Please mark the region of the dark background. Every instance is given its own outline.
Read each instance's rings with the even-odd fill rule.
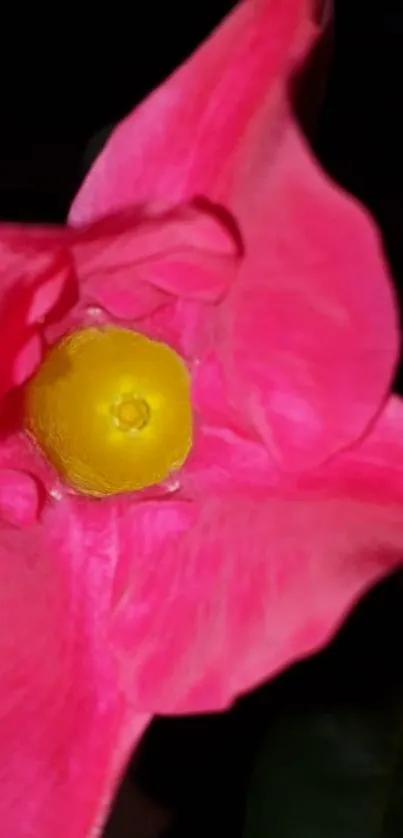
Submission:
[[[235,4],[226,0],[202,0],[188,4],[147,0],[143,3],[113,3],[102,12],[98,3],[92,20],[90,9],[61,11],[59,6],[49,13],[40,3],[25,11],[17,3],[15,11],[7,10],[2,24],[0,105],[1,121],[0,157],[0,217],[14,219],[42,219],[63,220],[73,193],[81,178],[84,149],[91,136],[104,126],[122,117],[185,58]]]
[[[235,3],[201,0],[183,7],[177,0],[164,3],[149,0],[129,8],[117,3],[85,20],[83,11],[64,9],[48,13],[38,5],[26,14],[19,5],[3,14],[0,65],[0,218],[9,220],[64,221],[71,199],[84,173],[91,137],[104,127],[118,120],[188,55]],[[403,633],[400,577],[395,577],[370,596],[329,651],[303,667],[297,667],[274,684],[245,699],[229,714],[198,719],[158,720],[148,733],[139,759],[132,765],[126,787],[125,809],[120,808],[120,825],[113,826],[115,836],[132,834],[128,823],[136,812],[145,810],[126,803],[139,787],[161,806],[176,813],[172,836],[239,836],[245,785],[257,742],[273,707],[296,697],[302,702],[329,692],[386,689],[401,677],[400,652]],[[336,0],[335,41],[325,100],[312,142],[320,158],[333,177],[370,207],[380,225],[398,294],[403,288],[403,95],[403,0]]]

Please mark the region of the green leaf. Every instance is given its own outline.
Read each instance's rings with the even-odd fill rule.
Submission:
[[[403,838],[403,700],[397,696],[371,707],[332,706],[296,711],[291,710],[274,720],[259,752],[249,791],[244,838]]]

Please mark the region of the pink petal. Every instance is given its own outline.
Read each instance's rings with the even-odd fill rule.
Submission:
[[[61,268],[66,255],[65,251],[71,232],[58,227],[32,226],[17,224],[6,224],[0,223],[0,230],[1,293],[18,283],[25,282],[51,273],[52,264],[55,260],[57,268]]]
[[[0,328],[2,343],[0,362],[0,398],[13,387],[18,386],[34,371],[40,359],[42,350],[40,334],[44,320],[52,314],[69,287],[74,283],[74,270],[70,255],[65,243],[63,231],[48,233],[47,228],[23,228],[19,225],[0,225]]]
[[[247,252],[239,278],[222,310],[221,330],[217,330],[225,375],[234,401],[264,439],[273,458],[283,469],[296,470],[316,465],[360,436],[378,411],[391,383],[398,343],[397,314],[379,239],[371,221],[353,201],[331,186],[318,168],[296,129],[289,128],[284,135],[271,171],[267,169],[267,194],[244,193],[243,208]]]
[[[154,538],[154,510],[145,504],[136,509],[137,547],[144,559],[127,578],[126,608],[115,616],[114,634],[126,653],[121,662],[137,707],[162,713],[216,710],[225,706],[238,695],[298,659],[320,648],[328,641],[359,596],[403,559],[403,518],[401,506],[362,502],[359,496],[349,498],[335,491],[330,496],[325,489],[323,497],[320,491],[282,495],[254,490],[226,492],[204,498],[195,522],[181,533],[167,531],[165,540],[160,534],[161,519]]]
[[[0,733],[5,771],[0,777],[0,813],[9,835],[25,838],[28,826],[34,835],[59,835],[64,838],[90,834],[104,819],[120,773],[151,712],[178,712],[221,708],[247,688],[326,642],[359,594],[403,559],[403,518],[394,485],[390,496],[382,483],[378,496],[368,497],[356,481],[347,496],[349,480],[361,461],[380,475],[378,460],[386,473],[391,463],[403,463],[398,434],[403,413],[401,402],[394,401],[362,449],[342,456],[346,468],[344,485],[329,468],[315,486],[281,496],[249,486],[248,491],[210,492],[200,508],[177,499],[136,504],[121,500],[98,503],[67,496],[45,507],[43,524],[24,529],[3,526],[0,532],[0,611],[10,631],[0,633],[2,676],[0,695]]]
[[[243,421],[241,412],[235,410],[229,399],[225,381],[222,374],[222,369],[215,356],[211,353],[203,355],[200,361],[194,365],[192,377],[192,398],[196,419],[194,444],[190,456],[181,470],[180,481],[184,492],[204,497],[213,490],[237,486],[262,485],[268,487],[276,486],[282,477],[267,449],[259,439]],[[214,319],[210,327],[214,329]]]
[[[195,409],[209,425],[225,427],[235,430],[242,428],[240,421],[240,411],[236,412],[230,398],[227,383],[224,376],[223,369],[215,353],[211,351],[205,353],[193,371],[192,380],[192,399]],[[217,332],[216,317],[212,322]]]
[[[233,431],[226,427],[210,427],[203,423],[196,433],[194,446],[190,456],[181,470],[179,478],[181,489],[187,496],[199,498],[201,503],[208,493],[241,486],[246,487],[259,485],[272,488],[278,485],[279,476],[266,449],[262,444]]]
[[[100,221],[89,224],[76,233],[70,232],[70,238],[79,261],[86,275],[113,268],[118,264],[126,265],[139,263],[166,254],[170,254],[186,250],[206,252],[224,256],[236,256],[238,251],[238,242],[234,240],[234,234],[229,222],[221,217],[220,211],[205,201],[179,205],[157,214],[153,205],[142,207],[137,206],[132,210],[104,217]]]
[[[160,308],[172,302],[169,296],[142,277],[141,271],[132,266],[118,268],[104,273],[101,271],[89,277],[82,288],[83,301],[89,306],[101,307],[107,314],[122,320],[133,321],[142,319],[152,314]]]
[[[0,520],[17,526],[26,526],[34,523],[37,518],[39,511],[39,497],[38,486],[33,478],[26,473],[10,469],[0,468]]]
[[[344,493],[355,494],[369,501],[376,499],[377,504],[386,505],[392,503],[403,504],[403,401],[400,397],[392,396],[371,429],[367,436],[356,445],[330,462],[327,466],[300,476],[298,483],[303,489],[322,487],[325,479],[330,491],[336,489]]]
[[[120,125],[93,167],[72,208],[71,219],[75,225],[138,201],[157,200],[173,203],[201,195],[226,207],[237,220],[245,250],[243,269],[229,305],[223,304],[221,330],[217,330],[217,343],[234,403],[259,433],[279,468],[289,471],[313,467],[360,437],[379,409],[390,385],[397,356],[398,337],[395,307],[386,266],[374,225],[363,211],[330,183],[313,159],[298,130],[289,102],[290,79],[319,32],[319,21],[323,22],[323,6],[297,0],[245,0],[191,59]]]
[[[191,363],[199,360],[207,350],[211,343],[211,334],[214,327],[214,308],[208,304],[185,298],[171,298],[169,305],[162,306],[142,319],[139,325],[140,330],[152,339],[158,339],[168,344]]]
[[[40,450],[22,429],[21,415],[22,393],[18,391],[14,391],[2,400],[2,412],[0,424],[0,473],[6,472],[16,476],[16,489],[20,478],[25,482],[29,479],[30,483],[27,483],[27,498],[32,497],[32,519],[29,523],[33,522],[34,518],[39,517],[47,493],[60,495],[61,482],[57,473]],[[18,503],[18,492],[7,494],[5,490],[11,517],[14,503]]]
[[[247,0],[238,5],[235,10],[201,48],[166,82],[156,91],[117,128],[84,183],[70,213],[70,221],[77,226],[124,207],[155,200],[173,205],[196,195],[211,195],[233,164],[239,144],[256,109],[290,72],[296,60],[312,41],[317,26],[312,22],[312,4],[307,0]]]
[[[231,229],[212,208],[186,205],[157,217],[149,208],[106,218],[82,230],[76,237],[74,248],[84,297],[103,307],[113,314],[128,319],[140,317],[151,313],[170,299],[167,294],[182,296],[191,299],[214,301],[225,293],[237,267],[239,245]]]
[[[146,276],[147,280],[163,291],[190,299],[194,299],[204,302],[216,302],[219,298],[224,296],[234,276],[237,264],[236,260],[212,254],[204,254],[202,258],[196,253],[184,253],[152,261],[143,267],[141,272]]]
[[[0,738],[1,742],[0,813],[5,834],[17,838],[31,836],[55,836],[75,838],[98,834],[105,819],[122,770],[147,721],[147,716],[135,711],[118,686],[115,657],[112,652],[108,626],[115,569],[119,556],[115,534],[116,509],[95,504],[82,505],[66,499],[45,509],[43,525],[20,529],[3,525],[0,530],[0,608],[4,629],[0,634],[1,680],[0,689]]]
[[[55,274],[54,273],[49,279],[44,281],[36,290],[32,299],[27,321],[30,325],[42,320],[55,306],[59,301],[63,293],[67,277],[65,273]]]
[[[18,352],[13,360],[12,367],[12,379],[14,386],[20,386],[32,375],[39,364],[42,356],[42,343],[39,335],[33,333]]]

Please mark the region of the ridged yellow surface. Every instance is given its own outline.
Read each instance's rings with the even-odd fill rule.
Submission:
[[[80,493],[102,496],[137,490],[159,483],[182,464],[190,451],[192,439],[192,417],[189,374],[181,358],[165,344],[149,340],[142,335],[128,330],[109,327],[105,328],[88,328],[71,334],[50,349],[39,369],[26,387],[25,410],[25,427],[66,482]]]

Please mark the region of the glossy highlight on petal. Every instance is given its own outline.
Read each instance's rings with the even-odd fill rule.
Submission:
[[[159,483],[184,462],[190,450],[192,435],[192,414],[189,390],[189,376],[183,361],[167,346],[130,331],[111,328],[90,328],[73,333],[51,349],[36,375],[27,386],[25,402],[25,426],[68,484],[81,493],[100,496],[137,490]]]

